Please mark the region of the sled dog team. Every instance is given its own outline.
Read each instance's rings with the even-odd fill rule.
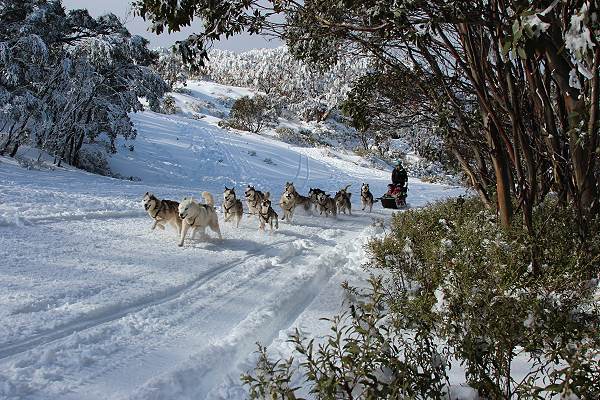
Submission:
[[[193,239],[199,230],[202,236],[206,236],[207,226],[222,239],[213,196],[208,192],[202,192],[203,203],[196,202],[193,197],[184,197],[181,202],[157,198],[154,194],[146,192],[142,201],[145,210],[154,221],[151,227],[152,231],[156,228],[165,229],[165,225],[170,224],[176,229],[180,237],[178,245],[183,246],[185,238],[191,227]],[[338,213],[352,215],[349,185],[338,191],[333,197],[318,188],[310,188],[307,196],[303,196],[297,192],[292,182],[286,182],[279,204],[283,211],[282,220],[292,221],[294,213],[297,207],[302,207],[307,213],[313,209],[326,217],[336,217]],[[268,224],[271,232],[279,227],[279,216],[272,207],[271,196],[269,192],[261,192],[249,184],[244,192],[244,196],[249,215],[258,217],[260,230],[265,230]],[[244,208],[241,200],[237,196],[234,188],[225,187],[223,194],[223,213],[225,222],[235,222],[237,228],[244,214]],[[374,199],[368,184],[363,183],[361,189],[361,197],[362,211],[367,208],[371,213]]]

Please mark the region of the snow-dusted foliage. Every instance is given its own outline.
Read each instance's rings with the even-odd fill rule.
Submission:
[[[179,54],[165,48],[158,48],[159,57],[153,66],[154,69],[171,88],[178,83],[185,85],[187,80],[191,74],[188,68],[184,64]]]
[[[148,67],[158,56],[147,48],[148,41],[142,37],[130,35],[116,16],[111,14],[92,19],[86,10],[76,10],[65,13],[60,1],[20,0],[0,2],[0,103],[4,105],[0,109],[0,152],[14,155],[21,144],[31,144],[56,155],[58,159],[78,166],[80,150],[84,144],[103,138],[111,152],[116,151],[114,143],[117,136],[134,137],[135,131],[127,113],[143,109],[138,97],[146,97],[152,106],[168,88],[163,79]]]
[[[281,47],[274,49],[258,49],[238,54],[229,51],[213,50],[209,53],[210,60],[203,72],[212,79],[219,83],[253,88],[265,93],[298,118],[307,121],[321,121],[327,118],[331,113],[346,96],[353,82],[366,73],[369,67],[369,59],[342,60],[326,72],[321,72],[293,58],[286,48]]]

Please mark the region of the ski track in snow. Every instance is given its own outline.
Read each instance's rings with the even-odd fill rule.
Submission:
[[[121,143],[110,168],[124,176],[140,177],[141,181],[124,181],[63,168],[52,171],[25,170],[7,158],[0,159],[0,318],[0,399],[236,399],[246,397],[238,376],[252,366],[256,341],[267,344],[271,353],[289,356],[285,337],[295,326],[318,335],[328,330],[318,318],[333,315],[340,307],[342,294],[339,285],[344,280],[362,281],[365,275],[360,266],[365,260],[363,243],[383,228],[373,226],[373,220],[388,218],[392,213],[376,204],[372,214],[360,212],[357,195],[353,196],[354,215],[334,219],[296,213],[293,223],[283,223],[273,235],[258,231],[255,217],[244,217],[239,228],[222,222],[221,207],[223,185],[236,186],[239,197],[243,197],[243,187],[250,183],[278,198],[286,181],[293,181],[303,195],[313,186],[333,193],[349,183],[356,194],[364,181],[368,181],[376,197],[385,190],[390,173],[361,166],[354,156],[332,150],[295,147],[260,135],[226,132],[207,121],[145,112],[131,115],[139,135],[133,143]],[[151,220],[139,204],[144,192],[153,191],[158,197],[176,199],[191,194],[197,196],[205,189],[214,194],[225,240],[189,240],[179,249],[173,229],[150,231]],[[410,179],[409,204],[420,207],[430,201],[464,193],[464,189],[423,183]],[[198,99],[225,94],[233,97],[248,93],[246,89],[203,83],[188,86]],[[190,96],[174,94],[185,115],[183,100],[191,101]],[[134,144],[133,153],[125,147]]]

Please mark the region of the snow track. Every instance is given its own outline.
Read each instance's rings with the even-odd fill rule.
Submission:
[[[170,287],[161,293],[154,293],[149,296],[138,299],[132,303],[115,309],[109,307],[105,310],[99,309],[87,316],[80,317],[74,322],[4,345],[0,346],[0,361],[4,358],[28,351],[38,346],[53,342],[73,334],[78,333],[121,318],[129,314],[135,313],[146,308],[157,306],[180,297],[187,291],[191,291],[200,287],[219,275],[235,268],[260,256],[258,249],[252,253],[247,253],[245,258],[229,264],[220,265],[205,272],[188,282],[180,286]],[[26,310],[32,312],[39,310],[33,309]]]

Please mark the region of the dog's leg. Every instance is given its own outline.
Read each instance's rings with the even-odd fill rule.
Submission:
[[[180,237],[180,241],[178,245],[180,247],[182,247],[183,246],[185,237],[190,226],[190,225],[186,224],[188,223],[184,221],[183,220],[181,233]]]
[[[154,220],[154,222],[151,227],[151,230],[154,230],[156,227],[158,223],[158,220]]]
[[[237,217],[236,224],[236,228],[239,228],[239,225],[243,215],[242,214],[238,214]]]
[[[222,236],[218,222],[219,221],[212,221],[209,225],[212,231],[218,234],[220,240],[224,239],[222,237]]]
[[[176,218],[175,221],[175,226],[177,230],[177,231],[178,236],[181,232],[182,228],[182,220],[181,220],[178,218]]]

